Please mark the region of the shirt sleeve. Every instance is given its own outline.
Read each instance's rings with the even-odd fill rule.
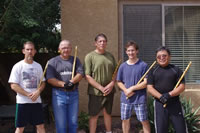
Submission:
[[[142,76],[143,75],[147,72],[148,68],[148,65],[146,63],[145,66],[142,68],[144,68],[143,72]],[[144,77],[147,78],[147,75]]]
[[[40,65],[39,69],[40,73],[40,78],[41,76],[40,80],[42,77],[44,72],[42,66]],[[42,80],[43,81],[47,80],[45,78],[45,75]]]
[[[117,76],[116,80],[120,82],[122,82],[123,78],[122,80],[123,71],[122,70],[123,68],[121,64],[118,70],[117,75]]]
[[[51,78],[56,78],[56,70],[55,69],[53,60],[50,60],[47,68],[46,74],[46,78],[47,80]]]
[[[76,73],[80,73],[83,77],[84,75],[84,71],[83,66],[78,58],[77,59],[76,72]]]
[[[20,81],[19,82],[20,78],[19,67],[17,63],[16,65],[14,65],[11,71],[11,72],[8,83],[18,83],[19,85]]]
[[[154,69],[151,69],[149,73],[148,72],[147,81],[148,86],[149,85],[153,85],[154,83],[153,77],[153,73]]]
[[[85,75],[90,75],[91,77],[91,72],[92,68],[91,70],[92,66],[91,58],[88,54],[85,58],[84,63]]]
[[[179,67],[178,70],[178,76],[177,83],[178,81],[179,80],[183,73],[183,72]],[[180,83],[183,83],[184,85],[185,81],[185,79],[184,76]]]

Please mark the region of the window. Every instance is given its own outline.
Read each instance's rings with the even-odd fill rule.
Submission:
[[[192,61],[192,65],[188,71],[186,75],[186,79],[187,83],[200,83],[200,6],[174,5],[164,5],[160,4],[156,5],[128,5],[123,5],[123,44],[130,40],[133,40],[137,42],[139,46],[139,57],[150,65],[155,59],[155,51],[159,46],[164,45],[170,48],[172,56],[171,63],[176,65],[184,71],[189,61]],[[124,46],[122,51],[125,59],[127,59],[126,55],[124,51]]]
[[[192,83],[200,83],[200,6],[166,6],[164,7],[165,15],[165,45],[169,47],[171,51],[172,55],[172,60],[171,62],[175,64],[184,70],[187,65],[190,61],[192,61],[192,65],[188,72],[187,73],[186,77],[186,81]]]
[[[134,40],[139,46],[139,57],[149,64],[153,63],[155,59],[155,49],[162,44],[161,27],[162,29],[161,18],[161,6],[159,5],[150,5],[152,6],[146,5],[124,5],[123,16],[123,21],[124,19],[123,25],[123,29],[124,37],[123,44],[130,40]],[[126,61],[127,57],[124,50],[124,58]]]

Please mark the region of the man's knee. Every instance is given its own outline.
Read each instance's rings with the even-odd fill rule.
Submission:
[[[148,125],[149,125],[149,121],[147,120],[141,122],[143,126]]]
[[[37,132],[41,133],[45,133],[45,129],[44,124],[39,124],[41,125],[36,125],[37,131]]]
[[[94,116],[90,116],[90,118],[88,119],[95,121],[97,121],[99,116],[100,115],[96,115]]]
[[[23,133],[24,129],[24,127],[17,127],[15,131],[15,133]]]
[[[127,120],[123,120],[121,121],[125,124],[129,124],[130,123],[130,119],[125,119]]]

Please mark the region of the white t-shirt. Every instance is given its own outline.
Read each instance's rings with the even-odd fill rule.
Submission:
[[[11,72],[10,77],[8,82],[11,83],[15,83],[17,84],[26,91],[28,92],[32,92],[36,90],[42,76],[43,72],[41,65],[34,61],[32,64],[25,63],[24,60],[22,60],[20,61],[14,65]],[[28,103],[41,103],[41,99],[40,96],[38,97],[36,101],[33,102],[30,98],[21,94],[17,93],[16,98],[16,102],[21,104]],[[42,80],[45,81],[45,79]]]

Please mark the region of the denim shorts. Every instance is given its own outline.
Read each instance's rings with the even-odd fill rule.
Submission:
[[[18,127],[24,127],[28,124],[37,125],[43,124],[44,122],[43,112],[42,105],[41,103],[28,103],[26,104],[16,104],[16,111],[15,126]]]
[[[141,122],[147,120],[148,120],[148,118],[147,105],[145,104],[129,104],[121,103],[121,107],[120,105],[121,111],[121,120],[126,120],[130,118],[131,118],[132,112],[134,110],[138,120]]]

